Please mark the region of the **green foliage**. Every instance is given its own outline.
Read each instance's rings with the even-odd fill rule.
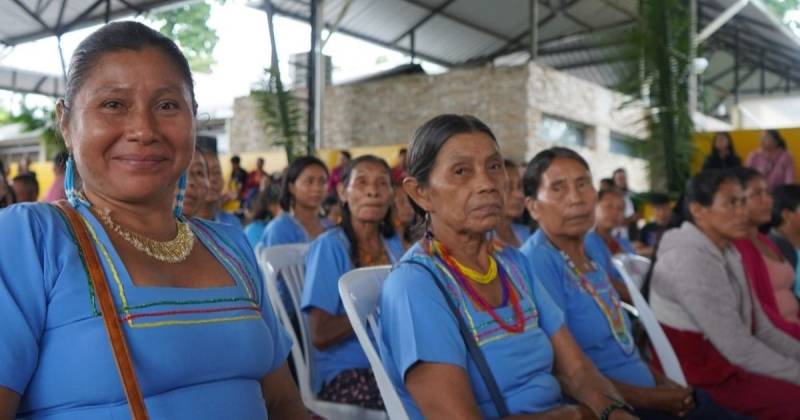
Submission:
[[[288,161],[292,162],[295,157],[305,154],[307,140],[305,131],[300,128],[304,120],[303,101],[284,89],[280,76],[280,72],[274,68],[265,70],[265,78],[262,82],[262,89],[251,91],[251,96],[257,105],[259,117],[266,128],[268,137],[273,138],[272,145],[284,148]]]
[[[800,36],[800,13],[793,14],[788,12],[796,12],[800,11],[800,0],[762,0],[769,9],[786,25],[797,35]]]
[[[186,4],[180,7],[156,13],[152,16],[152,20],[159,26],[159,31],[177,43],[185,54],[193,71],[209,73],[214,63],[213,54],[218,38],[216,31],[207,26],[207,21],[210,16],[211,6],[207,1]],[[222,4],[225,0],[215,0]]]
[[[623,41],[622,53],[626,73],[622,83],[616,88],[644,103],[646,111],[645,119],[651,135],[643,144],[642,154],[648,161],[649,174],[654,188],[676,192],[682,191],[689,176],[693,145],[691,138],[693,127],[691,113],[688,105],[690,65],[690,17],[688,0],[663,1],[659,0],[641,0],[638,24],[618,36],[615,42]]]
[[[0,110],[0,125],[14,124],[16,123],[21,124],[24,132],[42,130],[40,135],[44,143],[46,156],[51,157],[60,151],[66,148],[63,138],[55,123],[56,119],[54,110],[42,107],[27,107],[23,98],[20,113],[14,114],[4,110]]]

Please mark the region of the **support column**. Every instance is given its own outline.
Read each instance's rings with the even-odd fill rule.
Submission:
[[[529,41],[530,43],[530,61],[536,61],[538,58],[538,41],[539,37],[538,30],[539,13],[538,0],[529,0],[529,15],[530,37]]]

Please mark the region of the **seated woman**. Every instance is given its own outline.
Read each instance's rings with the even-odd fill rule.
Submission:
[[[739,255],[730,242],[747,237],[748,232],[746,198],[737,177],[729,171],[712,170],[700,173],[690,180],[685,195],[686,221],[678,228],[666,232],[661,240],[651,280],[650,303],[677,355],[690,385],[703,387],[716,402],[729,409],[756,418],[796,418],[800,394],[800,342],[775,328],[765,314],[761,305],[752,297]]]
[[[772,230],[769,237],[779,248],[784,257],[795,269],[795,279],[793,289],[796,298],[800,300],[800,216],[800,185],[792,184],[778,187],[773,191],[774,200],[772,218]]]
[[[515,222],[522,217],[525,210],[525,200],[522,183],[522,178],[519,167],[512,160],[504,159],[504,166],[509,180],[507,188],[506,207],[503,217],[495,230],[495,238],[505,244],[518,248],[531,236],[531,229],[527,226]]]
[[[563,323],[562,315],[534,276],[533,268],[516,249],[491,240],[490,234],[504,216],[504,202],[507,179],[497,141],[488,126],[472,116],[441,115],[427,122],[416,131],[408,148],[407,176],[403,184],[418,214],[426,220],[428,235],[410,249],[386,280],[380,299],[381,355],[390,377],[412,419],[431,418],[466,419],[497,418],[503,415],[529,419],[539,415],[555,418],[632,418],[617,391],[597,371],[576,345]],[[491,368],[483,374],[463,337],[472,340]],[[564,392],[581,405],[566,404],[562,399],[562,386]],[[499,394],[496,402],[491,395],[489,383],[496,383]],[[460,319],[463,323],[464,335],[460,335]]]
[[[394,264],[404,253],[403,247],[393,230],[390,211],[394,196],[391,184],[391,170],[386,162],[372,155],[365,155],[350,161],[342,172],[342,180],[337,187],[343,211],[341,224],[323,234],[312,243],[306,259],[306,272],[301,307],[308,316],[309,328],[314,348],[315,370],[312,386],[321,399],[383,410],[383,402],[366,356],[355,336],[343,307],[338,290],[338,282],[341,276],[354,268],[390,264]]]
[[[0,418],[95,419],[132,418],[115,361],[130,360],[147,410],[151,419],[221,419],[308,418],[285,363],[291,344],[270,308],[253,253],[239,229],[182,216],[182,186],[194,152],[196,111],[192,78],[187,60],[172,41],[139,22],[114,22],[101,27],[80,43],[73,54],[67,78],[65,98],[57,103],[58,124],[70,153],[64,182],[69,203],[17,205],[0,212],[0,232],[13,240],[0,240]],[[104,326],[104,315],[121,333],[131,356],[115,358]],[[105,281],[90,282],[88,271],[104,273]],[[93,248],[101,261],[96,265],[83,256]],[[86,232],[87,240],[76,246],[76,232]],[[107,303],[114,307],[110,313],[98,309]],[[134,396],[130,407],[141,407]]]
[[[219,158],[213,138],[203,137],[198,136],[198,147],[207,163],[209,187],[203,204],[196,213],[197,217],[236,227],[242,230],[242,225],[241,221],[237,216],[222,209],[222,205],[226,198],[224,192],[225,186]]]
[[[254,197],[247,202],[247,208],[245,212],[245,217],[247,221],[244,232],[249,242],[254,249],[258,245],[265,229],[268,223],[281,213],[279,198],[277,195],[277,189],[266,188],[255,191]],[[266,175],[262,180],[269,179]]]
[[[327,220],[320,216],[320,207],[325,197],[325,190],[328,177],[328,172],[323,162],[312,156],[303,156],[295,159],[288,168],[283,178],[279,201],[283,212],[266,226],[262,235],[260,244],[267,247],[278,245],[298,243],[306,243],[312,241],[325,231]]]
[[[605,245],[613,256],[621,254],[635,254],[635,249],[628,239],[614,236],[613,231],[619,227],[624,225],[624,218],[625,201],[623,193],[614,187],[609,189],[603,189],[598,192],[594,214],[595,223],[594,230],[590,235],[598,237],[591,240],[600,239]]]
[[[621,307],[620,297],[613,287],[610,277],[612,269],[602,242],[591,241],[586,237],[593,224],[596,195],[588,165],[580,155],[570,149],[554,147],[538,153],[528,165],[524,178],[528,210],[541,227],[521,250],[531,263],[534,270],[557,306],[564,311],[567,325],[581,348],[603,374],[611,380],[626,400],[636,408],[637,414],[645,418],[664,418],[685,417],[701,419],[706,418],[725,418],[718,408],[703,395],[701,401],[696,401],[691,388],[681,387],[658,372],[650,370],[637,349],[632,334],[630,321]]]
[[[197,217],[201,209],[205,202],[205,198],[208,192],[209,187],[208,172],[207,164],[202,152],[199,148],[195,147],[191,162],[187,171],[187,183],[184,197],[183,214],[188,217]]]
[[[772,218],[773,200],[764,177],[754,169],[742,167],[733,170],[743,187],[747,198],[747,216],[748,234],[746,238],[738,239],[732,242],[742,257],[742,264],[753,291],[771,322],[778,328],[795,338],[800,340],[800,306],[792,291],[795,277],[794,267],[784,258],[779,249],[767,236],[759,232],[759,227],[768,224]]]
[[[404,249],[408,249],[415,241],[417,236],[414,226],[415,214],[407,194],[403,189],[401,185],[394,185],[394,201],[391,209],[393,224],[395,231],[402,244]]]

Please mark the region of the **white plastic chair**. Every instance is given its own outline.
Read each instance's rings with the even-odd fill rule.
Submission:
[[[612,259],[614,265],[623,279],[630,294],[638,313],[638,317],[643,324],[666,376],[673,381],[683,386],[687,386],[687,382],[678,359],[673,349],[662,328],[655,317],[647,302],[639,290],[639,286],[635,284],[624,262],[616,257]]]
[[[641,290],[648,271],[652,261],[648,258],[643,256],[632,254],[620,254],[614,257],[616,259],[623,263],[629,276],[638,289]]]
[[[381,359],[368,332],[371,328],[373,336],[380,337],[379,325],[376,319],[378,304],[383,283],[392,267],[387,266],[360,268],[344,274],[339,281],[339,291],[345,309],[354,331],[369,361],[390,419],[395,420],[408,420],[408,416],[402,403],[385,369]]]
[[[327,419],[379,420],[387,418],[386,412],[366,409],[357,406],[320,400],[311,388],[312,376],[314,371],[313,360],[313,349],[306,319],[300,308],[300,304],[305,274],[305,256],[308,250],[308,244],[293,244],[270,247],[257,247],[255,251],[264,277],[270,302],[277,316],[289,334],[294,344],[291,349],[291,355],[296,370],[299,390],[305,406],[313,412]],[[289,315],[290,308],[286,308],[281,298],[278,285],[282,281],[288,290],[294,306],[293,310],[300,328],[300,342]]]

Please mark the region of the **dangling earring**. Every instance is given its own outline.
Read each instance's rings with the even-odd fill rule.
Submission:
[[[70,152],[67,159],[64,178],[64,184],[65,194],[67,199],[73,207],[77,206],[80,200],[79,197],[78,192],[75,188],[75,184],[74,177],[76,172],[74,167],[75,165],[73,156],[71,152]]]
[[[430,214],[429,212],[425,212],[424,221],[425,230],[425,234],[426,238],[431,239],[433,238],[433,233],[431,229],[431,219]]]
[[[179,179],[178,186],[178,193],[177,193],[175,205],[173,213],[174,213],[175,217],[179,219],[182,218],[183,212],[183,207],[187,182],[187,175],[185,171]]]

